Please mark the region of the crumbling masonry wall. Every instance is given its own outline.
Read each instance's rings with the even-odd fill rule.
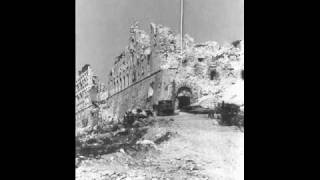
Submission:
[[[150,35],[144,31],[139,29],[137,22],[130,29],[129,45],[122,51],[118,57],[116,57],[114,65],[109,74],[108,79],[108,87],[109,97],[107,101],[107,110],[109,115],[115,119],[122,116],[127,110],[134,108],[152,109],[152,105],[157,104],[159,100],[163,100],[172,99],[173,95],[172,84],[173,77],[176,71],[163,68],[161,66],[166,58],[161,57],[168,52],[176,49],[175,46],[176,42],[172,36],[170,41],[167,39],[168,29],[164,29],[167,31],[162,31],[154,24],[150,25],[151,31]],[[152,97],[149,97],[150,93],[152,93]]]
[[[86,64],[86,66],[85,64],[80,72],[79,70],[76,80],[76,94],[75,98],[76,104],[75,110],[76,122],[76,127],[80,127],[85,126],[90,119],[90,113],[92,109],[92,102],[91,104],[92,97],[91,99],[89,91],[99,83],[97,77],[93,71],[90,65]]]
[[[116,120],[121,118],[127,110],[136,108],[147,109],[152,109],[152,105],[157,104],[159,100],[163,100],[172,99],[173,95],[172,94],[172,82],[170,78],[174,72],[170,71],[164,71],[160,70],[152,74],[137,82],[108,98],[107,105],[108,110],[108,114]],[[152,88],[153,93],[151,97],[148,97],[150,88]]]
[[[242,40],[235,44],[220,45],[216,42],[210,41],[203,43],[195,43],[191,37],[186,34],[183,38],[182,49],[180,42],[181,42],[180,35],[173,32],[169,28],[151,23],[150,27],[151,31],[149,34],[138,28],[137,22],[130,29],[129,44],[116,59],[113,67],[109,74],[108,81],[108,97],[106,108],[107,114],[115,119],[122,116],[128,110],[134,108],[151,108],[153,104],[157,104],[159,100],[172,100],[176,102],[180,87],[190,89],[191,93],[190,99],[191,103],[198,103],[206,99],[205,107],[213,107],[218,101],[232,101],[238,104],[243,104],[243,80],[240,73],[244,70],[244,45]],[[149,97],[151,92],[153,92],[151,100]],[[152,85],[152,91],[149,90]],[[242,91],[238,91],[240,87]],[[231,89],[235,90],[227,91]]]

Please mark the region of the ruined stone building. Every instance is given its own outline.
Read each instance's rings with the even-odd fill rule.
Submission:
[[[99,82],[97,86],[97,97],[98,101],[106,100],[107,99],[109,94],[108,91],[106,84]]]
[[[90,65],[86,64],[78,73],[78,76],[76,80],[76,97],[75,95],[76,101],[76,119],[77,125],[87,124],[87,122],[90,116],[90,112],[93,108],[92,99],[95,96],[90,96],[90,95],[93,91],[97,91],[93,88],[96,87],[99,82],[97,76],[95,76],[93,71]]]
[[[107,109],[107,105],[106,102],[108,98],[109,94],[108,89],[106,85],[107,84],[101,83],[99,83],[97,93],[97,98],[99,106],[98,113],[97,111],[98,118],[103,119],[108,119],[108,115],[106,109]]]
[[[172,90],[170,90],[170,79],[173,74],[170,76],[170,72],[161,68],[161,61],[158,53],[159,45],[155,42],[159,40],[154,38],[159,34],[153,31],[150,35],[139,29],[138,28],[137,23],[130,28],[129,45],[125,48],[121,54],[115,59],[114,66],[110,72],[108,78],[108,85],[109,97],[107,103],[109,114],[116,119],[126,111],[133,108],[147,108],[149,109],[160,100],[172,99]]]
[[[231,44],[222,46],[215,42],[195,43],[191,36],[185,35],[182,43],[183,47],[180,44],[181,40],[179,35],[176,34],[168,28],[161,25],[150,23],[150,33],[140,30],[137,23],[130,28],[130,35],[128,45],[114,61],[114,65],[109,73],[107,86],[108,96],[105,108],[109,117],[116,119],[122,116],[125,111],[134,108],[150,108],[161,100],[171,100],[176,103],[176,108],[199,102],[206,97],[211,98],[210,103],[206,106],[214,106],[215,103],[222,99],[224,95],[224,91],[241,80],[241,74],[244,69],[244,60],[243,41],[238,41],[235,45]]]

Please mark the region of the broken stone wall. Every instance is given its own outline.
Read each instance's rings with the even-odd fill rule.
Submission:
[[[119,92],[137,82],[143,79],[160,70],[160,60],[157,51],[154,51],[154,48],[151,48],[150,35],[144,31],[139,29],[137,21],[130,29],[129,44],[116,59],[113,67],[109,74],[108,80],[109,96],[111,96]]]
[[[173,68],[177,70],[177,74],[175,76],[175,80],[177,87],[175,90],[176,97],[180,87],[181,88],[185,87],[190,89],[192,94],[191,99],[191,103],[195,103],[202,98],[208,96],[212,97],[213,101],[217,102],[221,100],[224,96],[223,92],[236,82],[239,78],[239,74],[244,67],[240,65],[241,54],[241,50],[243,46],[243,41],[240,41],[240,46],[235,47],[230,44],[220,45],[216,42],[210,41],[203,43],[195,43],[193,38],[188,35],[185,35],[183,41],[183,48],[181,51],[179,35],[175,33],[168,28],[160,25],[151,24],[151,43],[154,50],[158,54],[161,69],[171,69]]]
[[[241,71],[244,70],[244,64],[243,41],[241,41],[241,46],[235,47],[229,44],[224,45],[220,45],[216,42],[210,41],[211,42],[200,43],[196,44],[190,36],[186,35],[184,38],[184,48],[181,54],[182,60],[177,72],[176,80],[178,85],[188,87],[192,89],[193,98],[193,102],[198,102],[210,97],[211,102],[206,104],[207,107],[213,107],[218,102],[224,100],[226,95],[225,92],[241,80]],[[243,89],[240,85],[236,87],[241,88],[239,92]]]
[[[76,113],[76,128],[80,128],[88,126],[90,123],[90,118],[91,114],[90,113],[93,108],[94,107],[90,106],[89,107],[80,111]]]
[[[166,100],[172,98],[172,87],[169,79],[172,73],[165,71],[160,71],[142,80],[119,92],[108,98],[107,103],[107,108],[108,114],[114,118],[114,119],[118,119],[122,117],[126,111],[137,108],[146,109],[152,109],[152,105],[157,104],[159,100]],[[148,97],[150,90],[150,86],[152,89],[152,97],[150,98]]]
[[[76,106],[75,110],[76,122],[76,127],[81,127],[87,124],[86,122],[89,121],[90,116],[90,112],[92,108],[92,100],[94,100],[97,94],[93,93],[95,89],[94,89],[99,83],[98,79],[93,70],[90,66],[90,65],[86,64],[79,73],[79,74],[76,80]]]
[[[244,68],[244,55],[243,51],[244,43],[240,40],[240,46],[235,47],[230,44],[220,45],[217,42],[211,41],[203,43],[195,43],[192,37],[185,35],[183,41],[183,48],[181,51],[180,36],[164,26],[151,23],[151,33],[149,34],[139,29],[137,23],[130,28],[129,44],[125,49],[116,59],[115,64],[109,75],[108,89],[109,95],[108,104],[106,108],[107,114],[111,115],[116,118],[121,117],[124,112],[132,108],[148,108],[155,104],[160,100],[176,100],[179,89],[185,87],[191,89],[191,103],[196,103],[206,98],[211,97],[211,102],[206,106],[210,107],[213,106],[218,102],[224,99],[226,90],[231,88],[234,84],[238,82],[241,76],[241,72]],[[148,100],[150,92],[153,92],[152,100]],[[154,82],[152,91],[150,89],[150,84]],[[162,73],[152,74],[159,71]]]
[[[178,68],[181,57],[180,37],[179,34],[174,33],[170,28],[163,26],[159,24],[157,25],[153,23],[151,23],[151,46],[153,50],[154,53],[159,57],[158,61],[161,69]]]

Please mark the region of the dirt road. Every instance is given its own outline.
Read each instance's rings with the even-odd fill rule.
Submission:
[[[76,171],[77,179],[148,179],[204,179],[239,180],[244,179],[243,175],[244,167],[244,133],[240,131],[235,127],[224,127],[215,125],[214,120],[208,119],[206,115],[196,115],[181,113],[179,115],[165,118],[175,120],[168,123],[158,123],[151,127],[145,137],[145,139],[152,138],[162,131],[169,131],[175,134],[169,140],[158,145],[156,149],[152,149],[148,151],[132,154],[129,152],[119,152],[107,155],[103,155],[101,159],[92,159],[83,161],[80,166]]]

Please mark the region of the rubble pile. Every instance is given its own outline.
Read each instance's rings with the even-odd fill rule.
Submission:
[[[93,127],[89,127],[84,130],[80,131],[76,136],[78,144],[78,149],[77,154],[80,155],[90,156],[91,155],[96,155],[104,153],[108,153],[125,146],[131,144],[139,138],[141,137],[145,130],[143,127],[139,126],[134,127],[132,126],[128,126],[124,123],[117,123],[111,124],[112,123],[102,126],[97,125]],[[103,124],[98,124],[101,125]]]
[[[120,171],[118,168],[107,168],[109,169],[94,166],[90,168],[83,169],[79,168],[77,175],[77,179],[153,179],[157,180],[180,179],[201,179],[206,180],[211,178],[201,172],[204,168],[194,161],[190,159],[178,158],[173,159],[169,160],[167,159],[161,160],[154,158],[146,158],[138,160],[127,156],[121,153],[116,153],[111,157],[103,157],[101,160],[108,161],[108,163],[112,163],[113,166],[117,166],[119,164],[126,164],[127,166],[122,167]],[[98,163],[100,160],[96,160],[96,163]],[[103,166],[103,161],[100,162]],[[90,171],[88,172],[84,170]],[[93,169],[96,168],[96,170]]]
[[[156,149],[156,144],[160,144],[160,143],[169,139],[173,134],[170,132],[162,131],[161,133],[157,132],[157,133],[154,137],[150,138],[146,135],[149,129],[156,121],[152,116],[144,111],[138,111],[130,112],[132,111],[126,113],[123,120],[119,123],[106,122],[104,123],[101,122],[93,127],[82,128],[77,130],[76,139],[76,162],[78,166],[83,158],[84,157],[100,157],[101,155],[116,152],[120,150],[127,153],[132,154],[136,154],[138,151],[143,152],[147,151],[151,149]]]

